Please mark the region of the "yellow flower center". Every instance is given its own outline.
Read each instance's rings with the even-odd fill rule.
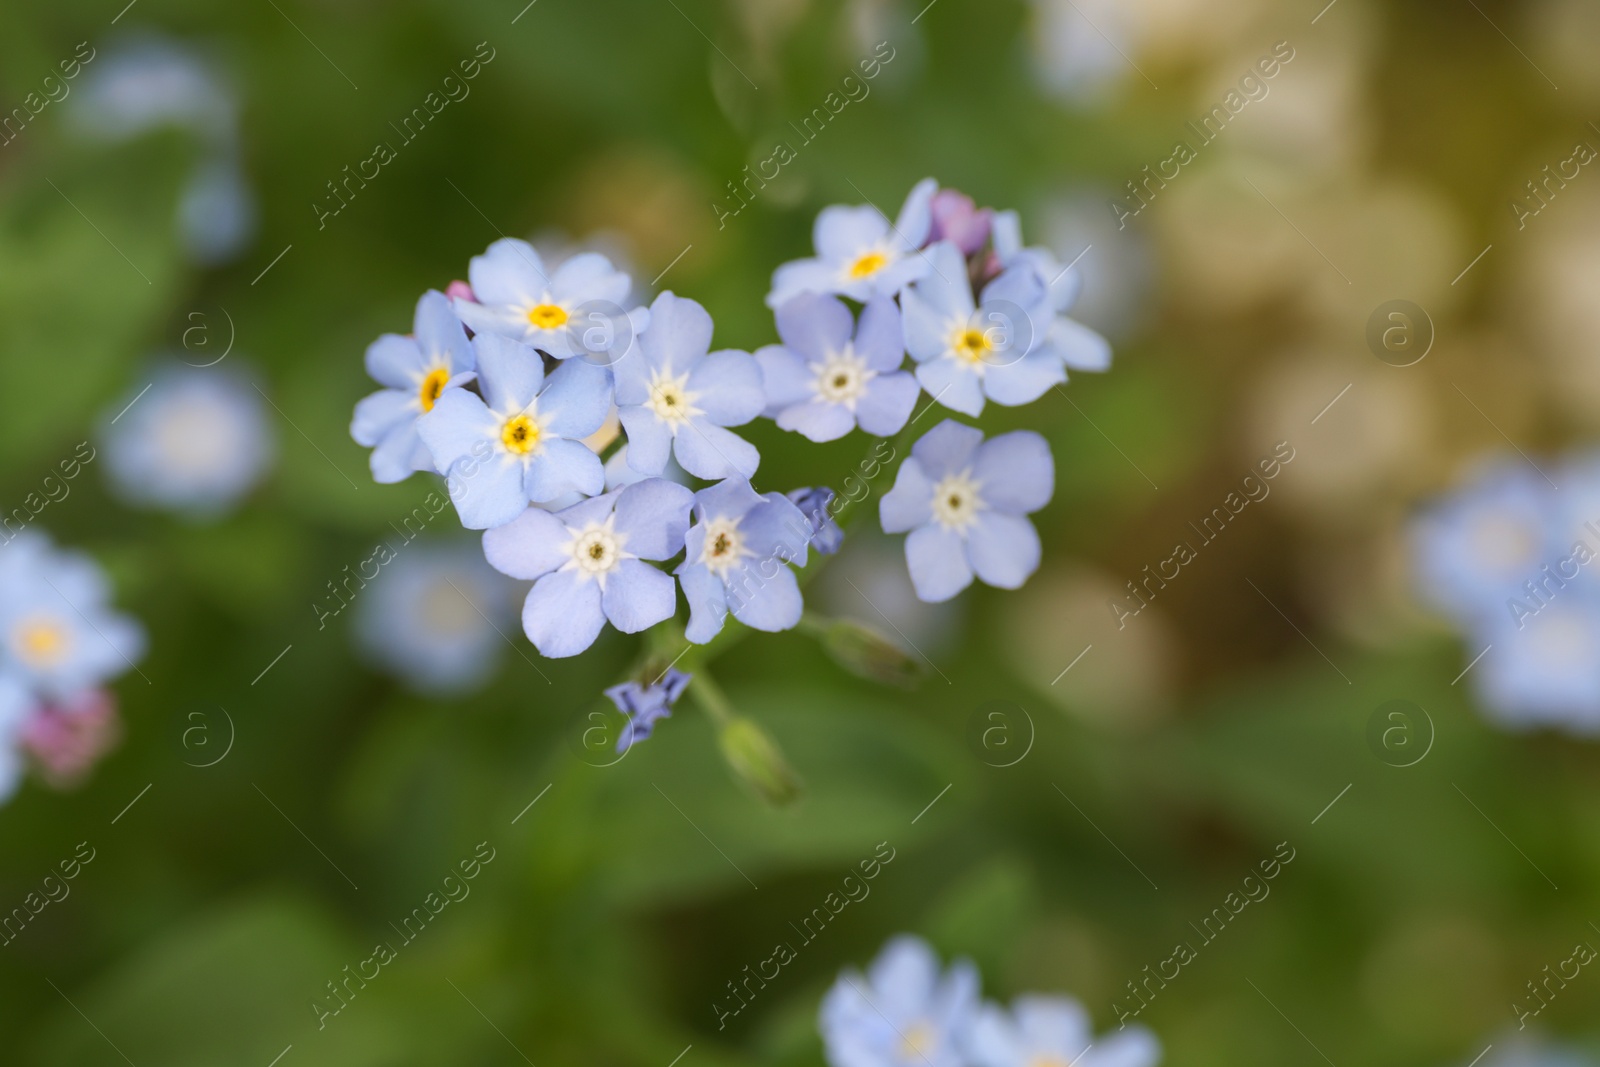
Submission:
[[[556,304],[538,304],[527,312],[528,321],[537,328],[546,330],[559,328],[567,323],[569,315],[565,309]]]
[[[425,376],[421,383],[419,390],[419,399],[422,409],[425,413],[431,411],[435,403],[442,392],[451,375],[448,366],[442,366],[435,369]]]
[[[44,668],[60,662],[65,656],[69,640],[69,632],[57,620],[47,617],[35,617],[22,622],[15,630],[17,653],[29,666]]]
[[[881,252],[873,251],[861,255],[850,268],[849,274],[852,279],[859,279],[871,276],[886,266],[889,258]]]
[[[506,420],[502,428],[502,442],[508,451],[520,455],[532,452],[540,443],[541,431],[539,425],[533,418],[525,414],[514,416]]]
[[[970,363],[978,363],[984,361],[986,357],[995,347],[986,333],[967,326],[956,333],[953,345],[955,351],[960,358]]]
[[[936,1044],[937,1036],[932,1026],[925,1022],[917,1022],[903,1033],[901,1045],[902,1059],[908,1061],[925,1060]]]

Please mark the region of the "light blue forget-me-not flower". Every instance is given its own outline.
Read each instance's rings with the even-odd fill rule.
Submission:
[[[145,633],[137,621],[112,610],[110,585],[98,564],[85,554],[56,549],[44,534],[24,529],[0,551],[0,674],[18,677],[35,693],[50,701],[67,701],[134,666],[145,650]]]
[[[744,425],[760,415],[766,405],[760,368],[751,354],[735,350],[710,351],[713,328],[712,318],[699,303],[667,292],[660,293],[650,308],[650,325],[639,339],[638,350],[615,363],[617,412],[628,439],[628,463],[637,471],[652,476],[662,474],[670,455],[689,474],[708,480],[753,476],[761,458],[754,446],[724,427]]]
[[[1126,1027],[1117,1033],[1096,1039],[1088,1013],[1077,1000],[1067,997],[1032,994],[1015,998],[1010,1011],[989,1002],[981,1006],[965,1041],[974,1067],[1154,1067],[1161,1059],[1160,1044],[1148,1030],[1139,1026]]]
[[[819,1022],[830,1067],[970,1067],[962,1045],[977,1006],[979,978],[973,965],[960,960],[943,972],[935,952],[921,939],[901,935],[888,943],[865,974],[845,970],[823,1000]]]
[[[768,632],[778,632],[797,626],[804,606],[796,577],[788,564],[806,565],[813,526],[805,514],[781,493],[757,494],[743,478],[731,478],[694,494],[698,521],[687,533],[685,561],[676,570],[691,612],[685,634],[689,641],[704,645],[720,632],[729,611],[748,627]]]
[[[783,344],[766,346],[754,354],[761,368],[767,399],[767,411],[782,429],[798,432],[816,443],[836,440],[858,425],[869,434],[882,437],[897,433],[908,420],[921,388],[912,374],[901,369],[905,351],[900,312],[891,297],[877,296],[867,303],[857,325],[848,307],[836,298],[807,293],[795,297],[776,309],[776,325]]]
[[[983,287],[981,301],[975,302],[965,259],[954,244],[940,241],[926,251],[933,269],[902,296],[905,345],[916,363],[916,379],[940,404],[970,416],[980,415],[986,398],[1009,407],[1029,403],[1067,378],[1060,358],[1048,340],[1054,313],[1045,282],[1031,266],[1021,265],[1006,270]]]
[[[905,285],[923,276],[929,268],[920,251],[932,225],[931,202],[937,190],[937,183],[931,177],[916,184],[893,223],[874,206],[831,205],[822,211],[814,224],[815,257],[783,263],[774,273],[772,288],[765,300],[774,310],[801,293],[836,294],[864,303],[876,296],[894,297]]]
[[[1017,430],[986,441],[978,430],[946,419],[917,441],[899,469],[893,488],[880,500],[880,520],[885,533],[909,533],[904,551],[917,596],[926,602],[946,601],[967,587],[975,575],[990,586],[1018,589],[1039,566],[1041,551],[1039,536],[1026,515],[1045,506],[1054,494],[1054,467],[1048,445],[1038,433]]]
[[[676,609],[676,589],[671,575],[643,561],[666,561],[682,549],[694,494],[685,487],[659,478],[649,479],[553,513],[536,508],[527,509],[514,521],[484,533],[484,554],[492,566],[511,577],[535,581],[521,612],[524,630],[541,654],[556,659],[576,655],[591,646],[607,621],[623,633],[636,633],[671,617]]]
[[[488,529],[513,521],[531,503],[545,503],[572,491],[594,496],[604,489],[604,471],[600,458],[581,441],[600,428],[608,415],[612,393],[611,371],[584,360],[568,360],[546,377],[541,356],[530,347],[495,334],[481,333],[472,338],[481,397],[461,387],[446,389],[417,425],[437,469],[446,475],[448,489],[465,528]]]
[[[626,357],[636,336],[649,321],[644,308],[624,308],[632,289],[631,279],[599,252],[579,252],[549,270],[537,250],[527,241],[503,237],[468,264],[472,299],[456,298],[455,311],[475,333],[491,332],[532,346],[559,360],[582,355],[607,364]],[[605,328],[595,333],[592,329],[595,314],[605,321]]]
[[[350,431],[357,444],[374,449],[369,462],[374,479],[382,485],[401,481],[416,471],[433,471],[434,463],[416,428],[418,420],[432,409],[446,388],[460,387],[473,378],[475,362],[473,348],[446,295],[430,289],[416,304],[413,336],[385,334],[367,348],[365,359],[368,375],[385,387],[357,403]]]

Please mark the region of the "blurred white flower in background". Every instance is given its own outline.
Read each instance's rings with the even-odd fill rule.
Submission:
[[[166,367],[156,371],[147,387],[134,388],[106,411],[102,435],[108,480],[115,495],[132,505],[173,510],[195,518],[208,518],[228,511],[262,479],[275,459],[276,443],[262,397],[245,373],[220,366],[202,369]]]
[[[217,264],[234,258],[246,248],[256,229],[256,199],[246,180],[241,159],[238,98],[213,65],[192,48],[165,36],[142,34],[114,42],[84,72],[83,81],[68,105],[72,123],[83,136],[110,143],[120,143],[162,128],[181,128],[201,144],[201,158],[179,198],[174,221],[182,244],[192,259],[202,264]]]
[[[1100,103],[1129,77],[1140,77],[1129,57],[1135,49],[1133,16],[1118,0],[1032,0],[1032,54],[1034,71],[1043,88],[1064,101],[1082,108]]]
[[[1063,264],[1075,263],[1083,286],[1071,310],[1072,318],[1117,341],[1136,331],[1136,316],[1150,307],[1149,294],[1155,280],[1155,264],[1145,233],[1131,226],[1119,230],[1106,204],[1113,194],[1103,189],[1081,189],[1062,193],[1043,204],[1040,227],[1044,242]]]
[[[356,644],[371,664],[422,692],[437,695],[459,694],[480,688],[492,678],[508,640],[502,632],[515,625],[515,609],[525,589],[488,566],[476,538],[440,543],[413,542],[400,545],[372,579],[354,593]]]

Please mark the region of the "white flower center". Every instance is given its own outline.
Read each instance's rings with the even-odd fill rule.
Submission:
[[[985,506],[980,494],[981,483],[972,477],[970,469],[946,476],[934,485],[931,506],[933,517],[943,527],[964,536]]]
[[[713,518],[706,522],[701,561],[716,575],[723,577],[743,559],[753,554],[745,544],[739,528],[739,520],[731,518]]]
[[[576,571],[583,578],[593,578],[604,591],[607,577],[614,571],[622,560],[636,557],[624,550],[627,537],[614,529],[616,515],[612,514],[602,523],[592,522],[576,532],[571,540],[561,547],[571,558],[559,568],[563,571]]]
[[[472,583],[468,576],[457,573],[455,582],[443,574],[431,582],[416,604],[420,624],[432,639],[443,641],[459,640],[480,630],[483,618],[463,587],[470,587]]]
[[[649,387],[649,395],[645,405],[675,433],[689,419],[704,412],[693,404],[698,395],[687,389],[688,373],[674,377],[669,370],[653,372]]]
[[[818,399],[828,403],[839,404],[854,412],[857,402],[865,395],[867,383],[877,376],[877,372],[867,368],[866,358],[856,354],[852,346],[847,344],[843,351],[830,354],[826,360],[819,364],[812,364],[816,369],[816,378],[814,386]]]
[[[1487,514],[1478,519],[1472,531],[1472,550],[1486,567],[1494,570],[1509,571],[1528,562],[1533,557],[1539,538],[1526,522],[1504,515]]]
[[[168,470],[183,477],[194,479],[216,478],[226,472],[238,448],[242,447],[242,436],[233,413],[208,397],[185,396],[168,408],[157,424],[154,435],[157,448]]]
[[[1534,656],[1545,669],[1553,671],[1565,671],[1583,664],[1591,657],[1593,645],[1589,624],[1575,613],[1567,612],[1544,621],[1529,635],[1535,644]]]

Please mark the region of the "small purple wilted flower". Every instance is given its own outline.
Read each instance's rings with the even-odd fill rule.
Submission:
[[[672,707],[691,681],[692,675],[670,667],[653,682],[646,684],[630,680],[605,689],[604,693],[629,720],[627,727],[622,731],[617,743],[617,752],[622,753],[634,744],[650,738],[655,722],[670,715]]]
[[[794,489],[785,495],[810,521],[812,529],[811,547],[823,556],[837,553],[844,537],[843,530],[837,525],[829,508],[835,497],[833,490],[825,487]]]
[[[956,245],[965,256],[973,256],[989,241],[994,212],[989,208],[978,209],[972,198],[954,189],[942,189],[933,197],[930,205],[932,222],[928,237],[929,245],[945,239]]]

